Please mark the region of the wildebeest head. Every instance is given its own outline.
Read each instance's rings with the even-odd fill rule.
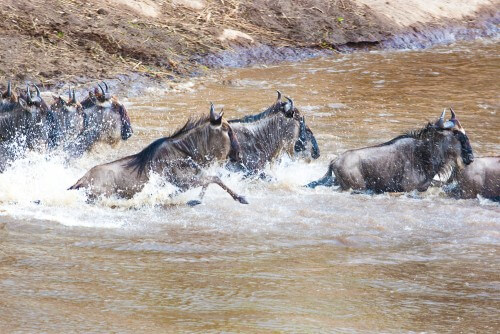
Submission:
[[[208,144],[209,155],[216,157],[219,161],[228,158],[232,161],[237,162],[241,161],[240,146],[231,126],[225,118],[223,118],[223,109],[220,113],[216,113],[213,103],[211,102],[209,122],[210,122],[207,145]]]
[[[120,118],[120,124],[121,126],[120,131],[120,135],[122,140],[126,140],[132,136],[133,132],[131,122],[126,109],[124,105],[118,101],[116,97],[111,96],[109,91],[109,87],[105,81],[101,81],[103,85],[99,84],[95,91],[95,96],[98,102],[105,104],[109,101],[111,101],[111,110],[117,114]]]
[[[133,132],[133,128],[132,130],[131,122],[126,109],[124,105],[123,104],[118,102],[117,98],[113,98],[112,101],[112,105],[111,110],[119,115],[120,119],[120,124],[121,126],[120,133],[122,140],[126,140],[132,136]]]
[[[51,110],[55,111],[56,112],[75,113],[79,113],[83,112],[83,108],[81,104],[76,100],[75,90],[70,88],[69,91],[68,95],[68,99],[67,101],[60,96],[56,97],[53,98],[55,98],[55,102],[51,105]]]
[[[31,92],[29,83],[27,84],[25,93],[21,93],[19,101],[22,106],[32,113],[36,113],[40,112],[45,115],[48,112],[49,108],[47,104],[41,96],[40,90],[37,86],[33,84],[35,91],[34,93]]]
[[[131,122],[126,109],[124,105],[118,101],[118,99],[109,93],[109,88],[106,82],[103,81],[101,86],[100,82],[93,92],[90,92],[88,97],[80,103],[85,111],[87,120],[86,123],[86,127],[92,127],[102,132],[100,136],[102,138],[109,142],[115,142],[120,138],[123,140],[127,140],[133,133]],[[96,117],[97,113],[101,114],[100,117]],[[96,122],[103,124],[95,124]]]
[[[305,121],[305,116],[303,116],[299,110],[295,107],[292,99],[286,96],[287,102],[281,102],[281,111],[285,117],[292,119],[297,122],[299,131],[297,140],[294,146],[294,154],[301,156],[307,159],[310,158],[315,159],[319,158],[320,154],[319,146],[311,129],[307,125]],[[280,99],[280,93],[277,98]]]
[[[11,82],[9,79],[6,90],[1,96],[0,103],[0,111],[2,112],[6,112],[14,110],[16,107],[20,107],[17,95],[13,92]]]
[[[436,127],[444,137],[441,143],[443,149],[446,154],[454,158],[459,166],[463,164],[468,165],[474,161],[474,156],[469,139],[459,121],[456,117],[454,110],[450,107],[451,117],[448,121],[445,121],[446,108],[442,113],[440,117],[435,124]]]

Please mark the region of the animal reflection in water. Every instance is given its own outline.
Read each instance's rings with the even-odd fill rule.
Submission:
[[[230,120],[229,121],[240,144],[242,157],[240,165],[231,164],[230,168],[234,170],[242,170],[251,175],[263,170],[266,164],[274,161],[286,153],[290,156],[305,160],[317,159],[320,155],[319,147],[312,132],[305,122],[305,118],[294,105],[293,101],[289,97],[287,102],[281,102],[281,94],[278,90],[278,98],[276,102],[263,112],[256,115],[246,116],[240,119]]]
[[[308,185],[313,188],[320,185],[330,186],[336,184],[343,190],[370,191],[377,193],[386,192],[406,192],[414,190],[425,191],[430,185],[435,175],[442,174],[452,166],[460,169],[472,163],[474,158],[471,146],[465,131],[456,117],[455,112],[451,110],[452,118],[445,122],[445,110],[434,124],[430,123],[422,129],[399,136],[385,143],[375,146],[347,151],[331,162],[327,172],[323,178]]]
[[[128,199],[141,190],[149,179],[151,173],[156,173],[160,175],[167,181],[178,187],[180,192],[195,187],[202,187],[199,199],[188,202],[189,205],[200,204],[202,199],[209,184],[214,183],[218,185],[230,194],[234,200],[247,205],[246,199],[233,191],[222,182],[219,177],[206,174],[202,169],[215,162],[222,162],[228,159],[232,161],[240,161],[240,146],[231,126],[223,117],[223,112],[217,114],[212,103],[210,110],[210,115],[188,120],[186,124],[172,135],[157,140],[138,153],[106,164],[96,166],[91,169],[76,183],[70,189],[87,188],[91,199],[101,195],[108,196],[115,194]]]

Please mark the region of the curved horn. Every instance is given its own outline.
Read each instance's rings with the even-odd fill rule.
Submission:
[[[77,102],[76,99],[75,89],[73,89],[72,92],[71,102],[75,103]]]
[[[211,103],[210,112],[210,123],[213,125],[221,125],[222,120],[222,116],[223,112],[221,110],[221,112],[218,116],[215,112],[215,108],[212,102],[209,103]]]
[[[37,95],[37,97],[39,97],[40,99],[41,95],[39,88],[34,84],[33,85],[36,91]]]
[[[222,107],[220,114],[219,112],[219,116],[217,117],[221,118],[222,118],[222,117],[224,113],[223,109]]]
[[[12,94],[11,83],[10,79],[8,82],[7,91],[7,95],[9,98]]]
[[[105,95],[105,91],[103,87],[98,83],[98,87],[99,87],[102,93],[102,95]]]
[[[277,101],[278,102],[280,102],[282,98],[282,93],[278,90],[276,90],[277,94],[278,94]]]
[[[451,116],[450,120],[456,120],[456,115],[452,107],[450,107]]]
[[[446,108],[445,108],[442,113],[440,117],[436,123],[436,125],[437,125],[442,128],[444,127],[444,122],[446,110]]]
[[[287,111],[293,111],[294,107],[294,103],[292,99],[288,97],[285,98],[289,101],[289,109],[288,107]]]
[[[71,90],[71,86],[69,86],[68,95],[70,101],[72,97]]]
[[[215,108],[213,103],[211,101],[210,104],[210,121],[215,121],[217,118],[217,116],[215,112]]]
[[[27,84],[26,92],[27,96],[27,101],[31,103],[32,101],[31,93],[30,91],[29,84]]]
[[[109,92],[109,88],[106,82],[104,81],[101,82],[104,84],[106,91],[107,92]]]

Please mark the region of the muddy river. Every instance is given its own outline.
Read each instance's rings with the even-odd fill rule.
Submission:
[[[211,77],[189,81],[173,89],[148,91],[148,95],[125,100],[136,132],[129,141],[114,148],[104,146],[68,165],[63,158],[29,154],[0,176],[0,332],[118,332],[123,333],[180,332],[339,332],[343,333],[376,332],[497,332],[500,328],[500,206],[485,199],[450,200],[437,188],[423,193],[371,195],[341,193],[322,187],[307,189],[301,186],[323,175],[329,160],[345,150],[388,140],[406,130],[415,129],[438,117],[444,107],[453,106],[468,134],[477,157],[500,153],[500,46],[498,42],[478,41],[419,51],[357,53],[276,66],[221,71]],[[153,178],[146,188],[131,200],[105,199],[94,205],[87,204],[83,192],[66,191],[90,166],[136,152],[156,138],[167,135],[192,115],[208,112],[209,100],[225,110],[227,118],[260,111],[275,101],[275,88],[290,96],[305,114],[321,148],[321,158],[311,163],[283,160],[267,168],[273,182],[249,179],[212,167],[231,187],[248,198],[250,205],[240,205],[215,185],[209,187],[203,204],[191,209],[182,204],[198,195],[199,188],[170,200],[174,187]]]

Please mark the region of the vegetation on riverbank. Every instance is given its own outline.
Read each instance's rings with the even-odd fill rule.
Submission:
[[[0,80],[33,81],[48,87],[63,82],[86,82],[92,79],[138,77],[169,79],[200,73],[212,66],[239,66],[258,62],[277,61],[288,57],[290,52],[300,58],[303,51],[305,57],[315,50],[335,50],[351,47],[373,46],[405,34],[420,38],[419,32],[449,26],[473,28],[476,35],[488,29],[484,24],[498,21],[498,0],[454,0],[441,5],[438,1],[411,0],[402,4],[376,0],[301,0],[297,1],[259,0],[250,2],[235,0],[165,0],[161,1],[141,0],[83,1],[73,0],[36,0],[28,2],[17,0],[5,0],[0,5]]]

